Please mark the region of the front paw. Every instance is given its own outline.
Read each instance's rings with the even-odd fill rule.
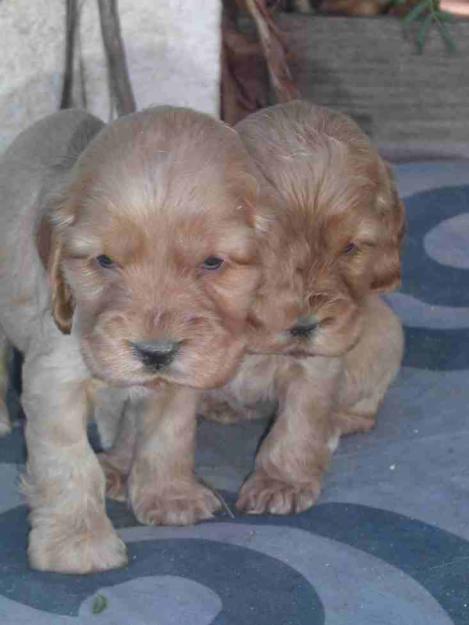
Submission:
[[[175,485],[165,491],[145,488],[140,493],[134,493],[131,486],[130,491],[130,499],[134,513],[140,523],[147,525],[172,525],[181,526],[194,524],[200,521],[210,519],[221,507],[220,501],[212,491],[196,481]]]
[[[127,477],[125,473],[113,463],[110,454],[104,452],[96,454],[106,479],[106,496],[111,499],[122,502],[127,501]]]
[[[296,484],[272,478],[262,471],[255,471],[242,486],[236,506],[241,511],[251,514],[276,514],[283,515],[303,512],[313,506],[320,492],[321,486],[319,478],[314,478],[306,483]]]
[[[113,529],[108,519],[104,517],[100,519],[95,528],[85,522],[81,525],[87,525],[86,529],[77,529],[76,519],[68,519],[65,525],[48,523],[44,526],[33,527],[30,533],[28,551],[30,566],[37,570],[73,574],[85,574],[109,570],[125,566],[127,562],[126,546]]]

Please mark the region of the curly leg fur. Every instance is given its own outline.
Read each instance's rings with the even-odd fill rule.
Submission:
[[[221,506],[219,500],[212,491],[197,481],[194,472],[194,458],[198,394],[193,389],[168,385],[165,391],[158,392],[147,399],[142,406],[137,418],[138,429],[135,455],[128,482],[129,498],[136,517],[142,523],[152,525],[188,525],[204,519],[211,518]]]

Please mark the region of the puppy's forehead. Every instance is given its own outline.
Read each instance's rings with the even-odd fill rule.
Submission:
[[[248,173],[247,157],[237,134],[224,124],[206,115],[185,109],[174,109],[166,107],[153,109],[125,117],[112,124],[99,135],[80,160],[78,174],[83,181],[85,204],[89,205],[98,202],[109,211],[128,214],[179,211],[189,213],[217,209],[221,211],[227,208],[233,210],[234,190],[242,185],[240,178]]]
[[[363,221],[365,230],[370,224],[366,224],[367,213],[372,212],[379,181],[379,157],[366,136],[351,119],[343,115],[304,101],[298,101],[274,106],[254,114],[242,121],[237,128],[249,152],[264,175],[277,190],[293,227],[312,236],[322,230],[335,229],[353,230],[359,228]]]

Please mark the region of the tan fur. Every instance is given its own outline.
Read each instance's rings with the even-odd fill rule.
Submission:
[[[283,208],[279,217],[277,233],[273,228],[263,252],[263,266],[267,269],[253,310],[249,350],[257,354],[245,358],[236,377],[225,388],[206,393],[201,404],[202,414],[220,416],[226,422],[253,415],[256,402],[268,400],[278,404],[277,417],[256,458],[256,468],[242,487],[237,505],[246,512],[283,514],[302,511],[313,504],[320,491],[321,478],[341,435],[370,429],[385,392],[400,366],[403,344],[401,325],[395,315],[375,293],[396,288],[400,277],[399,249],[404,227],[403,207],[397,196],[390,172],[358,127],[343,115],[303,102],[294,102],[270,108],[250,116],[238,126],[241,136],[262,173],[278,191]],[[289,331],[300,317],[316,319],[317,327],[310,337],[293,337]]]

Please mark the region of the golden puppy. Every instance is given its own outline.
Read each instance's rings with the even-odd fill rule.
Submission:
[[[212,492],[195,480],[193,462],[197,390],[225,383],[235,370],[243,353],[245,321],[260,276],[254,237],[258,186],[250,173],[253,167],[236,131],[207,116],[190,110],[160,107],[125,117],[104,128],[100,121],[80,111],[67,111],[46,118],[19,136],[0,161],[1,214],[0,239],[0,332],[2,349],[6,339],[24,353],[23,403],[27,418],[28,467],[24,486],[31,508],[30,564],[37,569],[82,573],[113,568],[126,562],[125,548],[106,516],[104,505],[104,475],[85,435],[89,399],[109,400],[107,388],[118,387],[119,400],[138,406],[140,424],[130,482],[130,499],[137,517],[143,522],[187,523],[211,516],[219,504]],[[0,402],[0,420],[5,422],[3,406]]]
[[[320,492],[321,478],[341,434],[370,429],[387,388],[399,369],[403,348],[403,337],[399,320],[377,294],[394,289],[400,282],[400,244],[404,229],[404,214],[389,170],[356,124],[346,116],[299,100],[256,112],[236,127],[261,173],[278,192],[283,207],[276,223],[271,229],[262,252],[265,273],[250,319],[251,327],[249,350],[253,355],[245,357],[236,377],[224,388],[206,393],[201,406],[201,413],[224,422],[255,416],[258,401],[270,401],[278,406],[275,422],[257,454],[254,471],[244,484],[236,506],[246,512],[283,514],[303,511],[312,505]]]

